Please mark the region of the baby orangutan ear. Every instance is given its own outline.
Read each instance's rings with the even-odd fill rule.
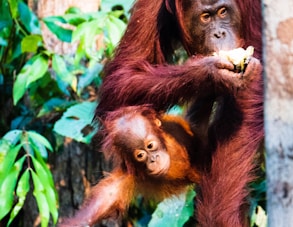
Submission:
[[[157,120],[156,118],[155,123],[159,128],[162,124],[161,121],[158,119]]]

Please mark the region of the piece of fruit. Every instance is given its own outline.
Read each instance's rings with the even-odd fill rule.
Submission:
[[[215,55],[222,57],[223,57],[232,62],[235,66],[237,70],[244,71],[245,67],[245,65],[247,65],[252,55],[253,55],[254,49],[252,46],[248,46],[246,50],[242,48],[239,48],[228,51],[218,51],[220,52]]]

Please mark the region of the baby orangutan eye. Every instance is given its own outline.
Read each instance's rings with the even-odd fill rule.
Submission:
[[[146,150],[150,151],[154,151],[158,149],[158,142],[156,141],[151,141],[149,142],[148,142],[146,146]]]
[[[147,158],[147,152],[143,150],[135,150],[134,154],[134,158],[139,162],[145,162]]]

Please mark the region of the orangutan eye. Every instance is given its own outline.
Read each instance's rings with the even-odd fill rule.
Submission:
[[[200,19],[203,23],[207,23],[210,22],[211,18],[211,15],[208,13],[204,13],[200,15]]]
[[[143,150],[135,150],[134,154],[134,158],[139,162],[143,162],[146,161],[147,157],[147,152]]]
[[[220,8],[218,11],[218,15],[222,18],[226,17],[227,13],[227,9],[224,7]]]
[[[147,150],[154,151],[158,149],[158,143],[155,141],[152,141],[148,142],[146,146]]]

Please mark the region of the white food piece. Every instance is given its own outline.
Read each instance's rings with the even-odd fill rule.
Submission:
[[[250,58],[253,54],[254,52],[254,48],[251,46],[249,46],[246,50],[242,48],[239,48],[228,51],[224,51],[222,50],[218,52],[220,53],[215,54],[215,55],[226,58],[228,60],[232,62],[236,67],[237,68],[241,68],[239,69],[244,70],[244,65],[247,64],[248,64]]]

